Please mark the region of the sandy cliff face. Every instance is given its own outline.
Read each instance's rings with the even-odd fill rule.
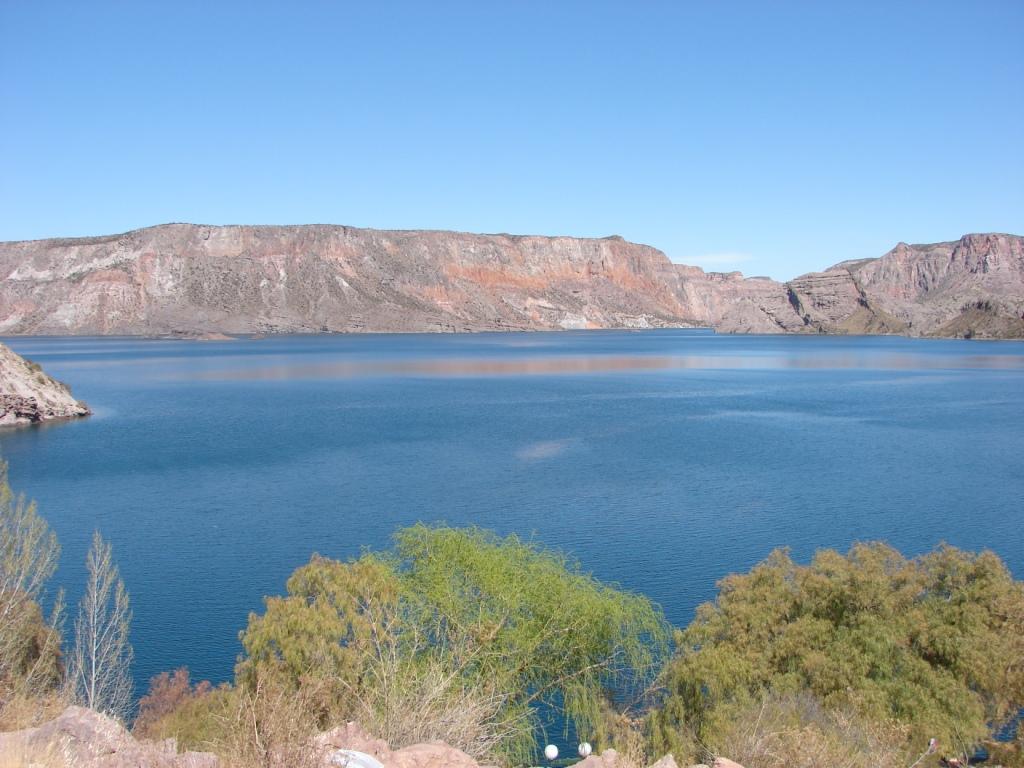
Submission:
[[[969,235],[956,242],[914,247],[901,244],[881,258],[849,262],[784,283],[672,264],[659,250],[613,237],[601,239],[472,234],[434,231],[379,231],[336,226],[204,226],[173,223],[109,237],[0,243],[0,334],[113,334],[515,330],[705,326],[732,333],[883,333],[1024,336],[1024,263],[1022,238],[1008,235]]]
[[[901,333],[909,335],[1024,337],[1024,237],[998,234],[971,234],[955,242],[911,246],[902,242],[882,257],[841,263],[823,272],[805,275],[788,283],[798,310],[808,324],[828,333]]]
[[[90,411],[86,405],[74,399],[67,386],[46,374],[39,366],[29,362],[4,345],[0,343],[0,427],[34,423],[53,419],[70,418],[88,415]]]
[[[808,326],[796,311],[789,298],[789,292],[785,284],[763,277],[745,278],[740,272],[724,273],[705,273],[701,268],[678,265],[676,268],[680,291],[691,315],[700,319],[701,324],[710,326],[721,332],[734,333],[785,333],[808,331]]]
[[[660,251],[614,238],[521,237],[424,231],[377,231],[335,226],[267,227],[207,227],[181,224],[147,228],[116,237],[0,244],[0,333],[142,334],[167,332],[440,331],[614,327],[651,327],[693,324],[674,289],[674,267]]]

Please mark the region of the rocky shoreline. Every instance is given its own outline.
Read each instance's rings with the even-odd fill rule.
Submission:
[[[36,364],[22,358],[5,345],[0,344],[0,427],[17,426],[35,424],[52,420],[78,418],[89,415],[91,411],[86,404],[75,399],[66,385],[48,375]]]

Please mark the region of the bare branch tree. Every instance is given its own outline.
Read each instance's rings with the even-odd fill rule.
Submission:
[[[71,656],[68,682],[76,701],[83,706],[125,720],[131,711],[133,687],[130,673],[133,651],[128,639],[131,617],[128,595],[112,557],[112,547],[96,531],[86,562],[88,576],[75,625],[75,645]]]

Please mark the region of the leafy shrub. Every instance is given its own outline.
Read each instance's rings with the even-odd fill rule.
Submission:
[[[668,631],[663,616],[647,599],[599,583],[564,556],[512,537],[504,538],[476,529],[417,526],[398,532],[394,550],[345,564],[317,557],[290,577],[286,597],[268,598],[264,615],[252,615],[242,638],[245,654],[235,674],[240,686],[249,691],[269,681],[309,692],[320,720],[355,717],[395,746],[428,738],[440,738],[476,756],[499,755],[525,761],[533,751],[538,709],[559,706],[580,731],[597,730],[611,691],[636,692],[648,681],[667,649]]]
[[[918,745],[935,736],[948,748],[976,744],[1024,704],[1024,584],[1015,581],[999,558],[990,552],[971,554],[946,546],[911,561],[884,544],[857,544],[844,556],[832,550],[819,551],[809,566],[796,565],[785,550],[777,551],[747,574],[729,576],[722,580],[717,602],[701,606],[693,623],[677,636],[677,655],[665,670],[666,699],[651,716],[653,746],[665,750],[681,746],[690,738],[714,744],[732,729],[737,711],[757,705],[765,696],[809,693],[830,711],[851,712],[868,722],[905,726],[907,737]]]
[[[172,672],[163,672],[151,679],[148,693],[139,700],[137,715],[133,725],[133,731],[136,736],[154,739],[176,738],[182,744],[202,744],[210,734],[203,728],[196,729],[195,725],[203,719],[194,716],[199,710],[207,708],[210,702],[204,700],[201,707],[191,706],[212,691],[212,686],[207,680],[191,685],[189,670],[184,666]]]

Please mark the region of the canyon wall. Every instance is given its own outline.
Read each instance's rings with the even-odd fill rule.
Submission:
[[[0,243],[0,334],[160,334],[528,330],[705,326],[732,333],[882,333],[1019,336],[1024,328],[1024,258],[1021,238],[1007,235],[969,235],[956,242],[914,247],[902,243],[882,258],[843,263],[784,283],[673,264],[661,251],[614,237],[600,239],[476,234],[436,231],[381,231],[338,226],[208,226],[171,223],[114,236]]]

